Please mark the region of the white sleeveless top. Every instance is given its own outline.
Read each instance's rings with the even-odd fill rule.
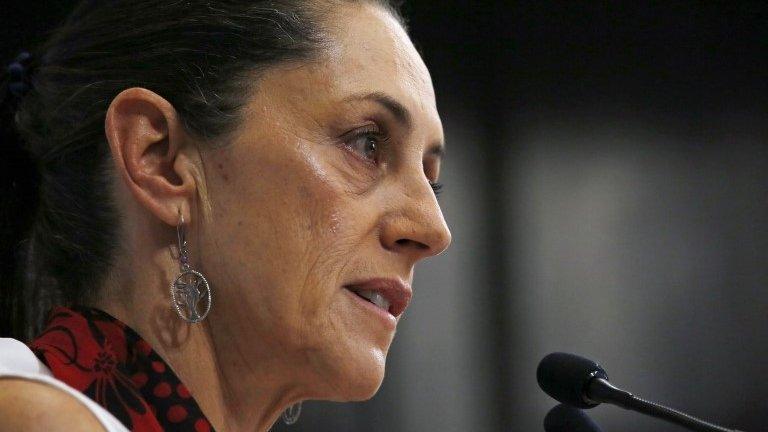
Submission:
[[[76,399],[90,411],[102,425],[107,432],[129,432],[126,428],[110,413],[97,403],[79,391],[56,379],[46,365],[41,362],[25,344],[17,340],[8,338],[0,338],[0,378],[15,378],[28,380],[48,385],[63,391]]]

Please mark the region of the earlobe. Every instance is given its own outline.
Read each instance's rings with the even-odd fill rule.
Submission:
[[[195,178],[189,170],[193,161],[182,152],[187,150],[184,145],[189,140],[181,125],[174,108],[169,102],[152,91],[142,88],[130,88],[120,93],[114,98],[107,111],[105,121],[105,132],[119,177],[131,192],[134,199],[139,205],[164,222],[172,226],[177,225],[179,208],[183,211],[186,220],[190,220],[190,209],[195,190]]]

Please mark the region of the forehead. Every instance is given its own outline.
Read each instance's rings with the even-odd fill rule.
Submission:
[[[425,110],[434,109],[435,101],[433,88],[429,71],[403,28],[392,15],[381,7],[363,2],[349,7],[343,7],[330,19],[329,26],[332,38],[332,44],[328,54],[330,60],[329,65],[335,73],[331,76],[336,78],[335,86],[341,91],[355,93],[376,86],[377,90],[390,94],[402,102],[415,105]]]
[[[361,2],[361,4],[348,4],[338,7],[337,12],[330,14],[326,23],[330,42],[317,60],[307,63],[279,66],[262,75],[256,98],[265,104],[289,104],[294,113],[312,111],[318,114],[315,108],[342,104],[352,96],[376,93],[386,95],[407,109],[414,121],[414,126],[428,135],[430,140],[442,141],[442,128],[435,104],[435,97],[430,75],[427,68],[402,27],[390,13],[376,5]]]

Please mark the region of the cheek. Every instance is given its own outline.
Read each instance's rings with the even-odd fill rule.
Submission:
[[[341,286],[349,277],[375,274],[376,256],[366,256],[375,250],[376,207],[366,203],[364,197],[350,191],[349,183],[333,162],[322,158],[325,154],[306,150],[295,152],[275,152],[264,157],[245,154],[230,157],[228,170],[211,183],[211,195],[215,197],[211,229],[213,270],[219,290],[217,309],[226,323],[220,331],[247,335],[247,339],[260,341],[255,348],[291,358],[298,356],[321,376],[331,376],[364,393],[374,391],[380,382],[392,334],[373,330],[360,322],[360,313],[350,313],[350,302]]]
[[[296,153],[285,152],[262,155],[226,153],[212,163],[217,172],[209,188],[214,200],[211,239],[217,268],[221,268],[221,285],[241,299],[241,303],[231,306],[252,311],[274,331],[279,330],[274,323],[302,323],[306,326],[322,324],[335,325],[329,308],[351,256],[359,245],[367,229],[365,215],[353,208],[355,197],[350,196],[335,168],[305,147],[293,145],[282,148],[299,149]]]
[[[341,297],[342,284],[346,281],[355,254],[364,238],[363,219],[356,219],[350,215],[351,209],[344,201],[339,199],[339,194],[325,190],[314,190],[307,201],[306,226],[310,228],[305,233],[304,242],[307,246],[304,258],[303,268],[305,279],[300,287],[300,319],[305,323],[307,332],[314,335],[320,327],[332,333],[340,330],[340,315],[333,310],[334,305]]]

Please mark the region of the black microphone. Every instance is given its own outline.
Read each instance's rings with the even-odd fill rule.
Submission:
[[[739,432],[704,421],[679,411],[639,398],[628,392],[614,386],[608,381],[608,377],[604,369],[594,361],[573,354],[563,353],[551,353],[543,358],[539,364],[537,371],[537,380],[541,388],[550,396],[562,403],[579,408],[591,408],[602,403],[607,403],[665,420],[694,431],[703,432]]]
[[[601,432],[601,430],[582,410],[563,404],[559,404],[550,410],[544,420],[544,426],[545,432]]]

